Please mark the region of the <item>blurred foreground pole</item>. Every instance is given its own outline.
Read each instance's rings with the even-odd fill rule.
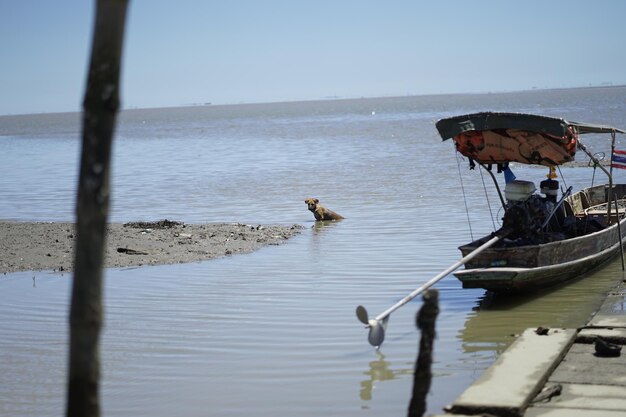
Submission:
[[[424,293],[423,298],[424,303],[417,315],[416,320],[417,327],[421,330],[421,336],[418,355],[415,368],[412,398],[409,406],[408,417],[422,417],[426,410],[426,397],[430,388],[432,376],[431,370],[432,358],[432,349],[435,336],[435,321],[439,311],[438,306],[438,290],[431,289]]]
[[[76,213],[76,227],[77,239],[75,247],[74,272],[70,316],[70,345],[66,413],[67,417],[96,417],[100,415],[99,392],[100,365],[99,360],[99,337],[103,319],[102,290],[102,272],[105,244],[105,236],[109,202],[109,171],[112,140],[119,103],[119,79],[127,4],[127,0],[97,0],[96,12],[88,79],[83,105],[82,150]]]

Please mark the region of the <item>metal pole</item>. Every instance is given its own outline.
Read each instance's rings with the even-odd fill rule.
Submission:
[[[380,314],[374,319],[379,321],[384,319],[394,311],[410,301],[418,295],[461,266],[500,240],[504,236],[495,236],[485,243],[455,263],[434,277],[426,283],[412,292],[397,303]]]
[[[508,234],[508,231],[501,231],[499,235],[495,236],[455,263],[406,296],[398,302],[373,319],[369,319],[367,311],[363,306],[359,305],[356,310],[357,318],[369,328],[368,342],[373,346],[378,347],[384,342],[385,330],[389,315],[396,310],[410,301],[418,295],[426,290],[455,270],[503,238]]]
[[[620,246],[620,252],[622,269],[624,272],[625,268],[625,263],[623,249],[623,243],[621,230],[621,226],[620,217],[617,201],[617,199],[614,200],[615,206],[617,220],[617,224],[616,225],[618,230],[618,234]]]
[[[485,170],[491,177],[493,182],[494,182],[495,188],[497,192],[502,205],[503,209],[506,209],[506,203],[496,178],[492,171],[488,169],[487,168],[484,164],[480,163],[479,162],[479,166]]]
[[[542,231],[545,227],[546,227],[553,216],[556,212],[561,206],[567,197],[571,194],[573,188],[571,185],[562,196],[559,202],[557,203],[544,222],[541,226]]]

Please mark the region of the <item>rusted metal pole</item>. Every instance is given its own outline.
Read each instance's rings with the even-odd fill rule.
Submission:
[[[415,366],[413,392],[408,412],[408,417],[422,417],[426,410],[426,397],[430,388],[432,377],[431,369],[433,348],[433,343],[436,336],[435,329],[435,322],[439,311],[438,304],[438,290],[431,289],[424,293],[423,298],[424,303],[416,316],[416,325],[421,331],[421,337],[419,347],[419,351]]]
[[[127,5],[127,0],[97,0],[96,12],[88,79],[83,105],[82,150],[76,212],[76,226],[77,236],[70,316],[70,345],[66,413],[67,417],[96,417],[100,415],[99,391],[100,368],[99,355],[99,337],[103,319],[102,288],[102,274],[109,203],[109,174],[111,147],[117,113],[119,108],[119,80]]]

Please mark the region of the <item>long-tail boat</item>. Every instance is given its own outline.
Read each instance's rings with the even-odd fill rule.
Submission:
[[[502,227],[492,233],[459,248],[465,257],[496,237],[497,241],[464,263],[464,268],[454,273],[465,288],[482,288],[496,292],[512,292],[527,291],[553,285],[579,276],[599,267],[619,254],[623,255],[622,239],[626,232],[626,184],[614,184],[612,177],[613,165],[606,166],[580,141],[580,136],[588,134],[609,134],[612,138],[612,151],[615,151],[615,136],[626,132],[618,128],[568,121],[560,118],[514,113],[481,112],[438,120],[436,126],[443,140],[453,139],[458,152],[468,159],[472,168],[477,164],[491,175],[503,207]],[[556,179],[555,167],[572,162],[578,149],[587,154],[593,166],[605,172],[608,178],[607,183],[590,187],[572,193],[572,187],[559,190],[559,183]],[[513,179],[508,163],[539,165],[549,167],[547,179],[542,181],[538,191],[533,182]],[[493,172],[492,166],[505,173],[504,194]]]

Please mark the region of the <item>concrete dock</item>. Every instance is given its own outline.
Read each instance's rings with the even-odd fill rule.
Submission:
[[[469,416],[532,417],[626,417],[626,348],[620,353],[607,354],[603,351],[597,352],[596,343],[599,337],[607,343],[622,346],[626,344],[626,287],[621,286],[608,295],[602,306],[586,326],[579,329],[528,329],[467,389],[439,417]]]

